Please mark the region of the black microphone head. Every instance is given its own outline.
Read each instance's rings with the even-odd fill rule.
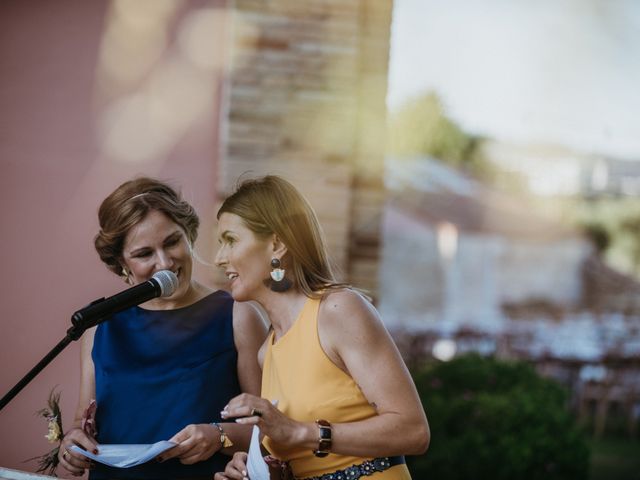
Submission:
[[[156,280],[160,288],[161,292],[160,297],[166,297],[170,296],[175,292],[178,287],[179,282],[177,276],[172,271],[166,270],[162,270],[155,273],[152,278]]]

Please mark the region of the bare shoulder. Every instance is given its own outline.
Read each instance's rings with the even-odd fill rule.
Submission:
[[[323,297],[320,307],[319,316],[319,322],[326,328],[332,330],[337,329],[344,332],[353,329],[360,329],[364,327],[376,329],[382,326],[378,313],[374,306],[361,294],[354,290],[345,288],[329,292]]]
[[[266,322],[260,310],[250,302],[234,302],[233,309],[233,328],[235,341],[237,347],[246,344],[252,345],[261,344],[266,336]]]
[[[234,302],[233,309],[233,318],[234,328],[238,327],[242,328],[244,326],[250,325],[258,323],[264,325],[264,321],[261,313],[257,307],[250,302]]]
[[[345,288],[340,289],[327,292],[323,297],[321,307],[326,314],[340,314],[346,311],[356,311],[361,310],[366,311],[375,310],[369,301],[361,294],[353,289]]]
[[[369,365],[375,360],[371,357],[372,353],[387,352],[394,355],[393,351],[395,347],[389,334],[382,322],[376,309],[362,294],[350,289],[341,289],[326,294],[321,303],[318,318],[318,332],[321,345],[324,351],[337,366],[355,378],[361,365]]]

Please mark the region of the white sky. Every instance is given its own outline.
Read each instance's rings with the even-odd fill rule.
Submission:
[[[503,141],[553,143],[569,146],[584,153],[599,153],[640,160],[640,0],[395,0],[390,65],[388,104],[391,110],[424,91],[435,90],[442,98],[448,113],[467,131],[486,135]]]

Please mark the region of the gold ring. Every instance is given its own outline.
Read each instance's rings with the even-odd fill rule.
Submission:
[[[252,408],[251,411],[250,416],[256,416],[260,417],[262,416],[262,412],[259,410],[255,408]]]
[[[62,455],[64,460],[67,461],[67,457],[68,451],[65,449],[63,453],[63,455]]]

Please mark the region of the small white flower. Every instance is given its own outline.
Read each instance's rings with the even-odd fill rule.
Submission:
[[[59,441],[61,436],[61,431],[57,421],[57,417],[52,417],[48,423],[48,433],[44,436],[51,444],[55,443]]]

